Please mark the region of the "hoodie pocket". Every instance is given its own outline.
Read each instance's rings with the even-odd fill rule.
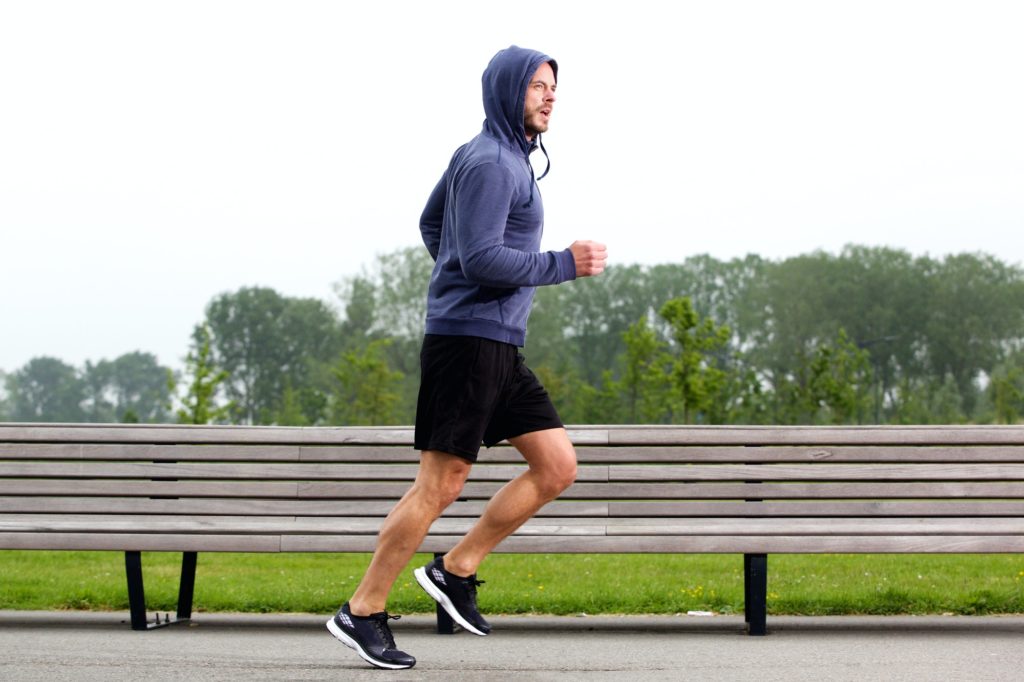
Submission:
[[[507,289],[485,288],[480,289],[476,302],[473,306],[470,314],[473,319],[486,320],[504,324],[504,305],[514,292]]]

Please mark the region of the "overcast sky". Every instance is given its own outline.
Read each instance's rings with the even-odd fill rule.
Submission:
[[[703,253],[724,259],[755,253],[775,259],[852,243],[898,247],[920,255],[982,250],[1013,264],[1024,264],[1024,4],[1016,1],[840,2],[452,2],[143,2],[0,1],[0,370],[14,371],[34,356],[52,355],[76,365],[139,350],[155,353],[163,364],[180,367],[191,333],[212,296],[253,284],[333,301],[332,284],[372,263],[375,255],[420,243],[417,217],[453,150],[478,132],[482,120],[479,75],[494,52],[512,43],[545,51],[559,61],[559,97],[545,142],[552,159],[552,174],[541,183],[547,212],[545,248],[561,249],[579,237],[605,241],[613,263],[663,263]]]

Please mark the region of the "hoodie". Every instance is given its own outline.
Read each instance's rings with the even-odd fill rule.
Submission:
[[[448,167],[430,195],[419,224],[424,243],[435,262],[428,291],[426,333],[432,334],[481,337],[518,346],[525,345],[527,321],[536,287],[575,279],[575,263],[570,250],[540,252],[543,227],[543,205],[529,158],[539,142],[539,134],[532,143],[525,138],[524,110],[527,87],[535,71],[545,62],[550,63],[557,77],[557,63],[542,53],[513,46],[494,55],[482,77],[485,119],[481,133],[455,152]]]

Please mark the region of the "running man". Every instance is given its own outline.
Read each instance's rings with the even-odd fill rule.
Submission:
[[[507,439],[524,457],[529,469],[495,493],[478,522],[446,555],[413,572],[418,582],[464,630],[484,637],[491,628],[476,606],[477,567],[500,542],[573,483],[576,473],[576,454],[550,398],[519,352],[526,340],[526,325],[536,287],[601,274],[607,257],[604,244],[579,240],[564,250],[540,252],[544,210],[537,182],[551,167],[536,179],[528,156],[538,148],[546,155],[540,136],[547,131],[556,99],[557,63],[540,52],[512,46],[495,54],[482,77],[485,118],[482,132],[455,152],[444,174],[430,195],[419,222],[423,240],[435,263],[429,286],[425,335],[421,353],[421,377],[415,425],[415,447],[422,452],[417,479],[386,519],[380,531],[373,559],[354,594],[327,624],[328,630],[373,666],[398,670],[415,666],[416,658],[396,648],[385,603],[393,584],[422,543],[431,525],[459,495],[481,448]]]

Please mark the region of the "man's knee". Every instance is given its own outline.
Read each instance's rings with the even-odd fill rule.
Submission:
[[[574,452],[572,457],[557,467],[553,482],[558,489],[559,494],[569,487],[576,481],[578,469]]]
[[[558,496],[575,482],[577,475],[577,462],[574,450],[571,445],[565,449],[561,449],[545,459],[542,465],[533,468],[540,476],[544,490],[548,497],[553,498]]]
[[[424,461],[421,465],[420,473],[415,484],[418,493],[425,501],[434,506],[438,514],[448,507],[460,497],[471,466],[468,462],[446,455],[441,458],[435,457],[428,459],[429,453],[424,453]]]

